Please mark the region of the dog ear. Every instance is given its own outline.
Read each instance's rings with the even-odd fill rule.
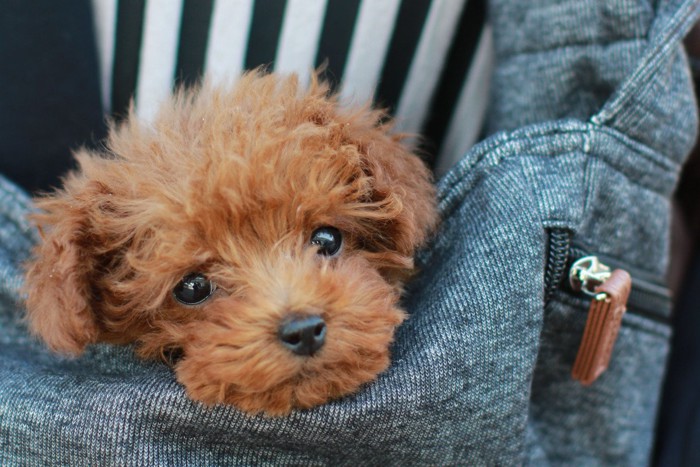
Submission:
[[[39,227],[43,241],[35,247],[32,258],[26,265],[25,293],[28,323],[31,331],[43,340],[51,350],[75,355],[80,354],[87,344],[96,342],[100,334],[100,328],[93,309],[93,282],[97,267],[93,224],[96,206],[104,195],[105,187],[91,180],[82,173],[68,174],[64,182],[64,188],[37,200],[36,204],[40,211],[32,217]],[[87,162],[87,155],[83,153],[81,162]]]
[[[386,278],[401,282],[405,277],[405,270],[413,269],[412,259],[417,249],[424,245],[437,226],[438,220],[435,191],[430,170],[405,142],[405,136],[389,134],[385,128],[380,126],[376,130],[385,132],[384,137],[362,142],[358,145],[363,156],[362,167],[364,175],[369,178],[371,187],[369,200],[370,205],[379,207],[377,211],[382,214],[373,216],[374,220],[373,233],[363,240],[366,248],[379,254],[377,261],[382,263],[382,269]]]
[[[390,140],[371,149],[372,153],[367,157],[365,171],[372,177],[372,202],[384,202],[393,197],[401,209],[393,219],[386,226],[389,238],[394,249],[401,254],[413,255],[416,249],[423,245],[436,226],[437,222],[436,197],[431,173],[423,161],[406,146],[400,136],[390,136]]]
[[[413,256],[418,248],[423,246],[438,224],[436,195],[431,172],[408,142],[409,135],[394,132],[394,124],[385,110],[374,108],[368,103],[350,110],[340,103],[342,99],[330,91],[330,86],[319,77],[320,70],[311,76],[309,96],[313,97],[301,111],[302,117],[312,124],[330,129],[330,139],[338,142],[338,147],[349,146],[357,149],[359,160],[353,160],[353,173],[348,182],[359,188],[365,207],[358,210],[355,220],[366,227],[360,240],[364,249],[373,253],[378,264],[383,263],[382,269],[411,269]]]

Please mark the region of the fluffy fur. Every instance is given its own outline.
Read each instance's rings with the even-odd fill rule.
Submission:
[[[315,78],[307,90],[301,89],[296,78],[252,73],[245,75],[231,88],[208,86],[177,93],[164,105],[152,125],[144,125],[131,114],[124,123],[112,128],[103,152],[78,151],[79,169],[65,177],[63,188],[36,200],[42,214],[34,216],[43,237],[27,267],[27,315],[30,328],[54,351],[77,355],[91,342],[135,343],[140,357],[159,358],[174,350],[182,352],[173,369],[191,397],[209,404],[230,403],[246,411],[282,415],[296,407],[304,409],[353,392],[387,368],[394,329],[405,317],[398,304],[401,284],[413,270],[412,256],[436,224],[434,194],[428,170],[403,142],[403,137],[391,133],[384,114],[367,106],[348,110]],[[313,357],[298,357],[281,345],[276,334],[280,322],[289,313],[321,315],[327,324],[326,345]],[[187,306],[178,303],[171,293],[184,274],[201,272],[219,286],[213,296],[201,305]],[[309,242],[310,233],[320,226],[334,226],[343,233],[343,248],[336,257],[322,257]]]

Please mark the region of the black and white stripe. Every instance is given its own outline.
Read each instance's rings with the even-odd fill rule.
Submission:
[[[316,66],[318,45],[321,40],[325,14],[328,10],[326,0],[287,0],[284,17],[274,60],[274,69],[283,73],[298,73],[305,81],[310,70]]]
[[[184,0],[178,43],[187,45],[178,47],[177,62],[175,74],[176,84],[193,85],[203,73],[209,33],[211,25],[212,11],[214,0]]]
[[[206,73],[216,81],[222,81],[239,75],[243,70],[246,57],[246,49],[253,8],[253,2],[249,0],[216,0],[213,7],[211,25],[208,40],[207,54],[204,64]]]
[[[231,81],[244,70],[264,65],[276,71],[297,74],[306,83],[312,69],[326,64],[325,76],[347,101],[364,101],[374,98],[378,104],[391,110],[401,130],[425,134],[427,153],[432,155],[431,162],[441,173],[477,139],[484,111],[491,59],[489,29],[485,26],[485,0],[123,0],[93,0],[103,77],[103,98],[116,116],[123,115],[133,94],[138,115],[146,119],[152,118],[159,103],[176,84],[192,84],[204,74],[214,81]]]
[[[286,0],[253,1],[253,10],[247,42],[247,48],[244,66],[245,69],[251,69],[262,64],[269,64],[274,61],[284,18],[286,5]]]

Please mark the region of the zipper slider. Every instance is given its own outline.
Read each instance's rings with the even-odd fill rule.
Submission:
[[[611,275],[610,267],[600,262],[598,257],[594,256],[586,256],[577,260],[570,269],[569,273],[570,285],[575,292],[582,292],[594,298],[597,294],[594,289],[609,279]]]
[[[596,256],[586,256],[576,261],[570,269],[569,277],[571,286],[574,290],[582,292],[592,297],[587,319],[583,335],[572,371],[572,377],[587,386],[591,384],[607,369],[615,342],[620,328],[622,317],[626,310],[628,300],[631,289],[631,278],[628,272],[621,269],[617,269],[611,272],[609,267],[601,263]]]

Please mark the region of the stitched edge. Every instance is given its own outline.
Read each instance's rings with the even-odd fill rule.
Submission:
[[[525,127],[513,132],[497,134],[478,144],[451,170],[446,174],[438,185],[438,198],[440,214],[444,217],[451,213],[452,206],[462,199],[471,186],[462,187],[459,193],[454,193],[455,187],[473,176],[477,167],[490,155],[496,155],[495,160],[481,169],[494,167],[500,164],[504,159],[523,155],[520,151],[538,146],[538,140],[574,135],[579,137],[579,141],[565,142],[549,152],[536,151],[527,155],[538,155],[542,157],[549,157],[578,150],[588,155],[595,150],[594,137],[596,133],[604,135],[612,141],[623,146],[648,162],[675,177],[678,167],[674,162],[650,148],[632,139],[612,128],[571,120],[565,120]],[[628,171],[611,161],[602,153],[603,157],[597,156],[604,162],[617,170],[628,178],[631,183],[666,197],[668,191],[660,187],[642,183],[629,178]],[[522,147],[506,147],[516,143],[525,143]]]

